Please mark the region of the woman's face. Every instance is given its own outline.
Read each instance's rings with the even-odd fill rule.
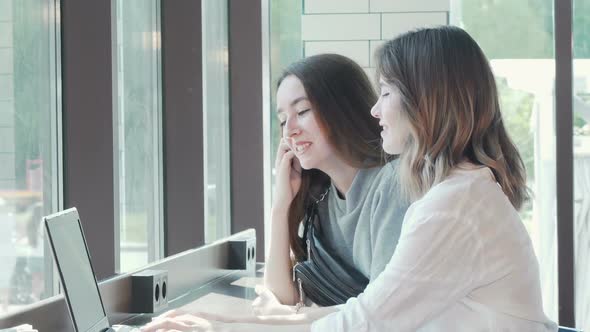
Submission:
[[[277,90],[277,111],[282,130],[282,135],[296,155],[303,169],[323,169],[322,165],[328,162],[335,154],[333,149],[326,138],[318,120],[312,105],[309,101],[302,83],[297,77],[290,75],[283,80]]]
[[[383,150],[389,154],[398,154],[402,153],[406,142],[410,133],[410,128],[409,123],[403,114],[401,98],[398,88],[387,83],[382,78],[379,80],[380,90],[380,95],[378,100],[371,110],[371,115],[379,120],[379,124],[382,128],[381,136],[383,140]]]

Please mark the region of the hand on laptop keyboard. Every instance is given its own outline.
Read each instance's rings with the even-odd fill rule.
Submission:
[[[119,332],[140,332],[140,330],[136,327],[129,326],[123,325],[113,325],[112,328],[114,331]]]
[[[29,324],[25,324],[21,325],[6,329],[1,329],[0,332],[39,332],[35,329],[33,329],[33,327]]]

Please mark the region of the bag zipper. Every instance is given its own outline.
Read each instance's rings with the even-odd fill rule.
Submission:
[[[304,270],[300,270],[301,277],[306,280],[306,282],[310,283],[315,285],[315,290],[319,293],[321,293],[323,298],[330,300],[333,304],[336,303],[343,303],[342,299],[337,299],[333,297],[329,294],[324,291],[325,286],[322,282],[318,280],[318,283],[315,282],[307,276]],[[300,295],[303,290],[303,286],[302,285],[301,278],[298,278],[299,285],[301,290]],[[316,304],[323,305],[328,305],[330,304],[318,303]]]
[[[303,290],[301,278],[298,278],[297,280],[298,284],[299,294],[299,302],[300,306],[304,306],[304,292]]]
[[[296,267],[301,263],[299,262],[298,262],[293,266],[292,271],[292,281],[295,282],[296,280]]]

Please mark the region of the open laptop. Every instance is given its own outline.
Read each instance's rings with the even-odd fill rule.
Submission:
[[[78,213],[75,207],[61,212],[47,216],[43,218],[56,264],[58,268],[67,304],[73,323],[76,332],[139,331],[139,329],[126,326],[111,326],[108,321],[92,265],[91,260]]]

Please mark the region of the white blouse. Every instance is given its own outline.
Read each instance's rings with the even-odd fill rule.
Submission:
[[[496,182],[490,169],[469,164],[464,164],[452,171],[447,179],[435,186],[421,199],[411,205],[405,217],[397,249],[382,273],[356,298],[350,298],[341,310],[312,323],[313,332],[364,331],[533,331],[557,331],[557,325],[545,316],[542,305],[538,265],[529,236],[517,212]]]

